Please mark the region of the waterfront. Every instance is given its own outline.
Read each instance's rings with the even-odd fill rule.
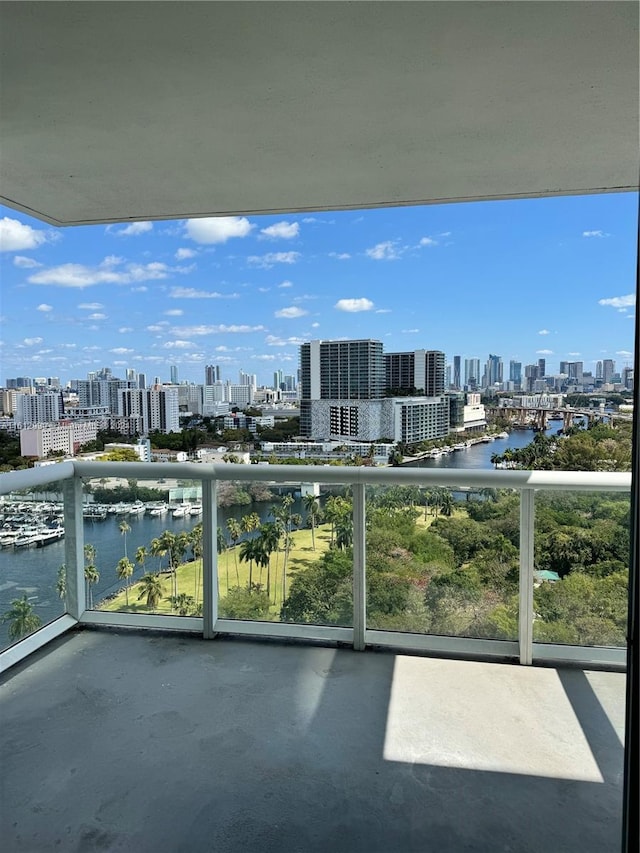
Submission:
[[[4,549],[0,550],[0,615],[8,610],[13,599],[26,595],[44,624],[62,614],[63,606],[56,593],[55,587],[58,568],[65,562],[65,542],[61,540],[42,548]],[[85,542],[96,547],[96,565],[101,577],[92,590],[95,603],[122,588],[122,583],[116,576],[117,561],[124,556],[124,537],[119,531],[118,524],[121,519],[114,515],[108,515],[104,521],[85,521]],[[507,447],[516,448],[524,447],[532,441],[533,433],[529,430],[515,430],[508,436],[443,455],[438,458],[411,463],[411,467],[474,469],[489,470],[493,468],[490,460],[493,453],[502,453]],[[130,516],[126,519],[131,529],[126,536],[127,555],[133,563],[137,547],[146,546],[166,529],[176,532],[189,531],[200,521],[201,517],[173,518],[170,512],[160,517],[145,515]],[[271,520],[270,508],[279,498],[275,496],[270,501],[218,509],[218,522],[225,532],[228,518],[240,519],[250,512],[256,512],[263,521]],[[144,568],[137,564],[130,582],[135,583],[147,571],[157,567],[157,558],[148,557]],[[0,649],[7,643],[7,625],[0,626]],[[306,515],[298,498],[291,511]],[[546,434],[553,434],[558,428],[554,425]]]

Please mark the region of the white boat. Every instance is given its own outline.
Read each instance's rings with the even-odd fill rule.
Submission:
[[[190,511],[190,504],[185,504],[175,508],[172,513],[172,518],[182,518],[188,515]]]
[[[155,505],[151,506],[148,510],[150,516],[157,517],[163,516],[168,512],[168,507],[165,503],[161,505]]]
[[[198,503],[191,504],[189,511],[189,516],[198,516],[202,514],[203,510],[202,504]]]
[[[129,508],[129,515],[140,515],[144,514],[146,508],[144,503],[141,501],[135,501]]]

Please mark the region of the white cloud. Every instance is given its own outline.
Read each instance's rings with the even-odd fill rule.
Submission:
[[[126,354],[134,352],[134,350],[129,348],[121,347],[117,347],[109,350],[109,352],[113,353],[114,354]]]
[[[241,238],[247,236],[254,227],[245,217],[233,217],[213,217],[187,220],[185,226],[185,235],[199,244],[222,244],[235,237]]]
[[[601,230],[588,230],[582,232],[582,236],[586,238],[602,238],[611,236],[605,232]]]
[[[336,252],[330,252],[329,257],[339,260],[346,260],[351,258],[351,254],[344,252],[340,253]]]
[[[0,251],[14,251],[34,249],[47,241],[47,235],[42,231],[35,230],[30,226],[5,216],[0,222]]]
[[[545,336],[550,334],[550,331],[546,329],[542,329],[538,331],[539,336],[540,335]]]
[[[118,236],[135,236],[149,232],[153,229],[152,223],[147,221],[139,221],[137,222],[133,222],[119,230],[114,230],[113,226],[108,226],[106,230]]]
[[[636,303],[636,295],[632,293],[626,295],[609,298],[599,299],[598,304],[605,306],[610,306],[616,308],[621,308],[634,307]]]
[[[120,327],[118,330],[119,333],[129,333],[134,331],[135,330],[131,327]]]
[[[41,267],[43,265],[34,259],[27,257],[18,255],[13,258],[13,264],[18,267],[24,269]]]
[[[95,310],[99,310],[105,307],[102,303],[94,302],[92,303],[81,303],[77,305],[78,309]]]
[[[317,328],[321,325],[317,322],[315,322],[311,324],[312,329],[313,328]]]
[[[619,350],[621,351],[616,351],[616,355],[620,356],[624,358],[631,358],[633,357],[633,353],[627,350]]]
[[[164,326],[162,325],[157,324],[153,324],[146,327],[147,332],[148,331],[155,332],[160,332],[164,330]]]
[[[339,310],[352,313],[372,310],[374,307],[374,303],[370,300],[366,298],[344,298],[338,300],[334,307]]]
[[[148,287],[143,285],[142,286],[134,287],[130,288],[132,293],[141,292],[146,292],[148,291]]]
[[[177,260],[183,260],[192,258],[198,255],[195,250],[188,248],[179,248],[174,255]]]
[[[283,318],[288,319],[298,318],[308,314],[308,311],[305,310],[296,306],[292,306],[290,307],[286,307],[275,312],[275,316],[279,318]]]
[[[416,328],[411,328],[413,329],[405,329],[400,331],[404,334],[415,334],[420,332],[420,329]]]
[[[89,267],[79,264],[69,263],[43,270],[30,276],[27,281],[34,284],[47,285],[81,289],[100,284],[126,284],[143,281],[165,279],[172,273],[177,272],[181,273],[189,271],[183,268],[170,268],[166,264],[158,262],[153,262],[146,264],[130,263],[122,270],[116,270],[110,267]]]
[[[195,346],[192,342],[184,340],[175,340],[173,341],[169,341],[164,344],[164,348],[171,349],[186,349]]]
[[[41,311],[39,312],[47,313],[53,310],[52,306],[45,303],[41,303],[43,304],[38,305],[36,310]]]
[[[181,309],[171,309],[163,312],[165,316],[182,316],[185,312]]]
[[[391,313],[392,311],[392,309],[384,308],[386,309],[376,309],[375,313],[378,314],[382,314]]]
[[[94,320],[102,320],[107,319],[107,315],[103,313],[93,313],[89,315],[87,319]]]
[[[294,264],[301,256],[299,252],[294,251],[284,252],[268,253],[262,256],[248,256],[248,264],[267,269],[271,268],[276,264],[280,263],[289,264]]]
[[[281,221],[261,230],[260,234],[269,239],[291,239],[297,237],[299,233],[299,224],[296,222]]]
[[[283,289],[287,288],[291,288],[293,285],[291,281],[286,280],[284,281],[278,285],[278,288]]]
[[[401,257],[403,250],[398,245],[397,241],[385,241],[375,245],[374,247],[366,250],[366,255],[370,258],[376,260],[396,260]]]
[[[438,245],[438,241],[431,237],[426,236],[420,239],[419,244],[422,247],[432,247]]]
[[[265,327],[261,325],[252,326],[248,325],[227,325],[221,324],[219,325],[202,325],[172,328],[173,333],[185,338],[196,336],[220,333],[246,333],[260,331],[264,331]]]
[[[582,354],[579,352],[569,352],[568,355],[574,357],[580,356]]]
[[[30,346],[36,345],[42,343],[43,339],[43,338],[39,337],[36,337],[32,338],[26,338],[22,341],[25,345]]]
[[[536,351],[536,354],[541,355],[553,355],[553,351],[548,349],[542,349]]]
[[[234,293],[228,294],[224,294],[214,291],[210,291],[198,290],[194,288],[178,287],[172,287],[168,297],[172,298],[193,299],[223,299],[227,298],[232,299],[238,298],[240,294]]]

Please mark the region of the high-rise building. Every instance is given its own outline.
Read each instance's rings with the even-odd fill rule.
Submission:
[[[583,361],[577,362],[568,362],[567,365],[568,369],[567,371],[570,384],[583,385]]]
[[[538,360],[538,378],[541,379],[545,377],[546,373],[546,361],[543,357]]]
[[[129,367],[126,371],[126,380],[130,382],[137,382],[137,377],[136,370]]]
[[[596,364],[596,380],[602,380],[603,378],[603,362],[599,359]]]
[[[170,382],[173,386],[178,384],[178,367],[175,365],[170,365]]]
[[[302,400],[325,399],[378,399],[384,397],[385,381],[383,346],[380,341],[368,340],[324,341],[316,340],[301,345],[301,368]]]
[[[481,377],[480,372],[480,358],[470,358],[465,360],[465,385],[468,389],[473,390],[479,386]]]
[[[602,363],[602,377],[603,383],[608,384],[612,382],[612,378],[615,373],[615,361],[611,359],[604,359]]]
[[[205,385],[213,385],[217,382],[221,382],[220,367],[215,365],[205,365]]]
[[[142,419],[142,432],[157,431],[164,433],[176,432],[180,431],[179,418],[179,403],[178,388],[169,386],[162,387],[158,386],[153,389],[120,389],[119,414],[126,417],[137,417]]]
[[[503,382],[503,364],[501,356],[490,354],[486,364],[483,384],[487,389]]]
[[[461,386],[461,356],[457,355],[454,355],[453,362],[453,368],[452,385],[455,390],[460,390]]]
[[[283,370],[279,369],[274,371],[273,378],[273,386],[274,390],[283,390],[284,377]]]
[[[569,366],[570,362],[566,361],[560,361],[559,366],[559,370],[560,374],[567,375],[569,374]],[[601,368],[601,362],[600,364],[600,370]]]
[[[445,355],[442,351],[428,350],[415,350],[415,351],[384,354],[385,376],[386,388],[389,392],[403,394],[415,393],[427,396],[441,396],[445,390]]]
[[[514,383],[518,390],[522,383],[522,363],[518,361],[511,360],[509,366],[509,381]]]
[[[56,393],[48,393],[28,394],[20,393],[16,397],[17,406],[15,417],[16,423],[27,424],[39,424],[58,421],[60,414],[60,395]]]
[[[146,374],[144,373],[139,373],[137,378],[138,384],[138,388],[142,389],[146,389]]]

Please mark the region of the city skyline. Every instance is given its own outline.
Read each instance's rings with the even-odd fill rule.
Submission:
[[[2,247],[2,382],[17,376],[58,376],[63,384],[106,366],[124,377],[127,368],[169,381],[173,365],[180,381],[203,383],[205,364],[219,365],[222,380],[236,381],[240,370],[257,374],[259,384],[271,385],[274,372],[296,373],[300,343],[316,339],[369,338],[383,341],[385,352],[431,349],[444,351],[449,365],[460,355],[462,374],[466,359],[478,359],[483,366],[491,352],[500,356],[507,371],[511,359],[527,365],[546,358],[547,373],[558,373],[560,362],[580,361],[595,375],[597,362],[613,358],[618,369],[632,364],[637,194],[620,194],[276,216],[233,217],[56,229],[9,209],[0,208]]]

